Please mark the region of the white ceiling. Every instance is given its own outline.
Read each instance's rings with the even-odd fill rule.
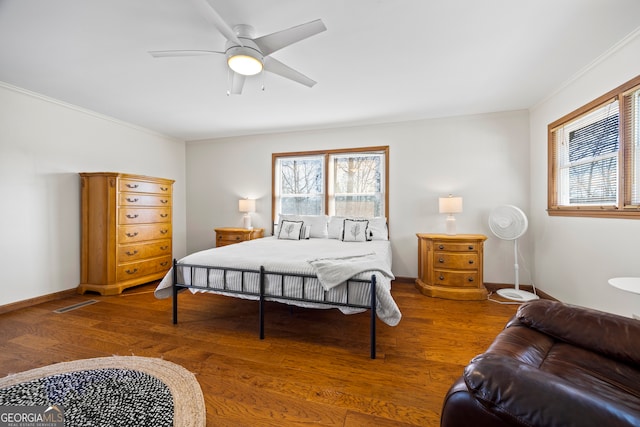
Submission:
[[[227,136],[387,122],[521,109],[534,106],[640,26],[640,0],[211,0],[217,10],[230,26],[241,23],[252,25],[259,36],[321,18],[328,30],[273,54],[275,58],[319,82],[312,89],[271,74],[248,78],[242,96],[227,96],[227,71],[224,56],[152,58],[148,50],[193,49],[223,50],[225,41],[198,4],[206,0],[0,0],[0,81],[184,140],[195,140]]]

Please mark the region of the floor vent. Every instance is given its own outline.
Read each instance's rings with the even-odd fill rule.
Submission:
[[[54,310],[55,313],[64,313],[89,305],[93,304],[98,302],[98,300],[89,300],[69,306]]]

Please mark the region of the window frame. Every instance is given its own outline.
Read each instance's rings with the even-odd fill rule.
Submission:
[[[629,118],[625,101],[626,95],[640,88],[640,75],[636,77],[548,125],[548,156],[547,167],[548,183],[547,212],[549,216],[616,218],[627,218],[640,219],[640,204],[632,204],[633,184],[632,180],[633,158],[633,141],[629,131],[628,122]],[[567,206],[558,204],[558,180],[558,165],[556,159],[556,142],[554,136],[555,131],[577,118],[585,115],[615,100],[618,100],[619,112],[618,133],[619,143],[617,157],[618,157],[617,200],[613,205],[581,205]],[[640,187],[640,180],[636,185]]]
[[[384,155],[384,213],[388,223],[389,213],[389,146],[372,146],[368,147],[363,147],[339,149],[335,149],[308,151],[290,152],[272,153],[272,187],[271,191],[272,197],[272,227],[275,226],[276,216],[277,216],[276,207],[276,163],[279,158],[288,157],[324,156],[323,168],[324,204],[324,214],[328,215],[330,205],[329,201],[333,193],[329,188],[329,180],[330,164],[329,160],[332,155],[359,154],[371,152],[372,153],[379,153]]]

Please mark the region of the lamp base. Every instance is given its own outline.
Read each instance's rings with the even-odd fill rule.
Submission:
[[[250,214],[246,213],[243,217],[243,227],[246,229],[253,229],[252,225],[251,224],[251,218]]]
[[[452,214],[448,214],[447,218],[446,219],[446,234],[451,235],[456,235],[456,222],[455,218]]]

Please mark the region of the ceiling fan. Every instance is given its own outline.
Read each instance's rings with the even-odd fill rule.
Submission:
[[[316,82],[272,57],[271,54],[283,48],[326,30],[324,23],[319,19],[259,37],[254,38],[254,28],[248,25],[241,24],[230,27],[213,7],[211,0],[195,0],[205,15],[211,18],[213,24],[217,29],[227,40],[224,51],[198,50],[178,50],[148,51],[154,57],[177,57],[219,54],[225,55],[230,71],[231,84],[227,94],[241,94],[246,76],[252,76],[265,70],[310,87],[314,86]]]

